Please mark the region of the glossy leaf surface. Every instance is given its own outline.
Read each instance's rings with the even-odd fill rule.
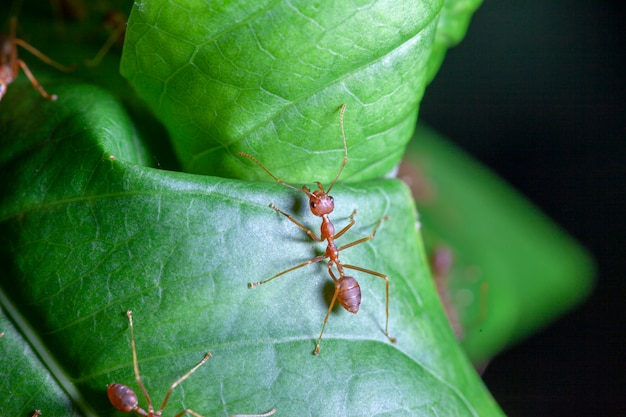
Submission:
[[[185,171],[246,179],[267,180],[266,175],[241,161],[235,153],[243,151],[271,158],[276,175],[290,182],[331,181],[342,148],[337,112],[342,104],[347,104],[346,127],[352,158],[342,180],[351,181],[376,178],[388,173],[397,165],[414,128],[418,106],[424,91],[427,69],[442,0],[398,1],[375,0],[352,3],[312,3],[308,1],[214,2],[154,0],[134,6],[128,29],[121,71],[167,127]]]

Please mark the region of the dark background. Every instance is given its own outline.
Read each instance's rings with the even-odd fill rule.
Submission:
[[[420,117],[506,179],[585,246],[595,257],[598,268],[598,281],[594,293],[587,302],[540,333],[494,359],[482,377],[507,416],[543,416],[626,415],[626,332],[626,261],[626,64],[626,15],[623,1],[487,0],[474,16],[465,41],[450,51],[439,74],[428,88],[421,109]]]

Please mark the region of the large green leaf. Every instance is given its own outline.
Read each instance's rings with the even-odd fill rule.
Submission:
[[[394,345],[384,336],[385,302],[383,279],[356,272],[363,291],[362,309],[355,317],[340,309],[331,315],[319,357],[311,355],[333,288],[323,263],[310,266],[251,290],[246,283],[262,279],[321,253],[323,245],[314,245],[301,230],[267,206],[272,202],[299,217],[316,230],[320,220],[307,213],[305,196],[274,183],[253,183],[173,172],[145,167],[146,151],[131,122],[114,98],[97,87],[69,82],[55,82],[58,102],[45,102],[22,80],[0,104],[2,139],[0,226],[2,260],[6,271],[0,282],[7,309],[17,323],[28,323],[49,354],[33,372],[52,369],[52,358],[60,364],[55,374],[82,413],[111,414],[105,391],[107,383],[118,382],[135,387],[125,310],[134,310],[138,355],[145,382],[155,402],[160,402],[169,384],[210,351],[214,356],[171,395],[169,412],[188,406],[207,416],[260,412],[276,407],[279,415],[401,416],[406,415],[501,415],[498,409],[456,343],[446,323],[426,266],[410,192],[397,180],[385,180],[337,186],[332,190],[338,207],[332,217],[338,225],[345,224],[352,210],[358,209],[355,226],[341,239],[344,243],[369,234],[380,217],[389,216],[374,239],[340,253],[343,261],[390,275],[390,331],[399,341]],[[1,383],[11,387],[12,402],[7,415],[24,415],[24,410],[46,409],[50,404],[22,387],[31,374],[7,373]],[[4,336],[1,349],[16,349],[25,342]],[[59,404],[68,400],[59,393]]]
[[[116,381],[135,388],[125,310],[134,309],[140,370],[157,406],[170,384],[209,351],[214,356],[172,394],[166,416],[188,406],[206,416],[260,412],[276,407],[279,415],[502,415],[455,343],[447,326],[426,268],[413,206],[406,188],[395,180],[333,187],[337,208],[332,218],[339,225],[346,224],[351,211],[358,208],[357,222],[339,244],[367,235],[382,216],[389,215],[374,239],[341,253],[341,260],[390,275],[390,332],[399,340],[394,346],[384,335],[384,282],[376,277],[356,272],[363,291],[361,311],[355,317],[340,309],[331,314],[320,357],[312,353],[333,288],[323,263],[302,269],[261,287],[248,290],[246,283],[259,280],[323,252],[323,245],[315,245],[297,227],[268,207],[270,201],[303,219],[315,231],[320,221],[306,213],[305,196],[275,184],[253,184],[214,177],[201,177],[155,169],[151,165],[170,167],[168,140],[117,74],[113,50],[99,67],[61,75],[29,58],[28,63],[44,86],[61,97],[54,104],[41,99],[21,74],[0,105],[0,252],[6,272],[0,279],[0,301],[10,320],[0,316],[0,384],[9,399],[2,403],[0,414],[26,416],[41,407],[45,415],[110,415],[115,413],[106,398],[106,384]],[[225,145],[224,155],[205,160],[221,175],[268,177],[250,173],[250,160],[232,159],[235,149],[254,153],[283,178],[293,181],[330,180],[336,173],[342,157],[338,112],[340,104],[347,103],[345,123],[351,157],[342,179],[370,178],[388,170],[397,160],[411,131],[421,93],[440,2],[405,4],[377,2],[318,11],[293,3],[258,4],[256,13],[230,6],[218,13],[199,13],[206,5],[178,2],[139,2],[131,20],[128,46],[173,33],[184,42],[150,42],[151,54],[174,48],[162,65],[184,65],[194,76],[177,78],[184,70],[172,73],[165,98],[168,111],[156,111],[172,133],[179,156],[186,151],[185,139],[199,139],[205,129]],[[245,47],[251,33],[271,42],[282,63],[273,65],[259,86],[278,90],[289,102],[255,99],[264,89],[243,87],[236,102],[221,91],[197,91],[207,80],[178,55],[188,34],[208,48],[227,45],[229,54]],[[19,23],[28,40],[62,63],[79,62],[94,55],[104,39],[91,33],[105,2],[89,2],[87,21],[50,21],[41,2],[25,7]],[[232,56],[209,69],[224,69],[230,61],[257,69],[259,54],[248,62],[245,56]],[[185,137],[187,120],[180,111],[200,117],[192,120],[200,134]],[[142,35],[142,16],[156,18],[152,33]],[[198,51],[194,65],[213,58]],[[316,23],[330,24],[314,36]],[[280,30],[264,29],[267,22],[280,25]],[[278,33],[290,33],[289,42],[281,42]],[[304,10],[311,26],[301,25]],[[139,54],[133,65],[151,57]],[[201,23],[181,30],[181,23]],[[219,108],[219,117],[204,111]],[[231,70],[225,80],[242,74]],[[298,144],[291,139],[315,139]],[[308,57],[305,64],[293,58]]]
[[[291,182],[330,181],[335,173],[342,150],[337,109],[347,103],[345,126],[352,160],[342,179],[352,181],[381,177],[397,165],[414,128],[418,106],[424,90],[430,53],[443,0],[396,1],[380,0],[334,3],[312,3],[306,0],[245,2],[187,0],[183,1],[154,0],[136,4],[131,14],[122,61],[121,71],[167,127],[173,139],[175,149],[186,171],[246,179],[267,180],[264,173],[237,157],[236,152],[243,151],[266,156],[277,176]]]

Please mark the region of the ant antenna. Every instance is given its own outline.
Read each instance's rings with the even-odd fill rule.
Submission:
[[[344,151],[344,158],[341,166],[335,178],[329,187],[326,193],[330,193],[331,190],[340,176],[347,162],[348,158],[348,154],[343,122],[344,112],[347,104],[343,104],[340,111],[340,127],[342,136]]]
[[[306,186],[299,188],[285,182],[274,175],[262,164],[254,157],[244,152],[237,152],[237,155],[245,157],[251,160],[268,174],[272,179],[281,184],[295,190],[304,192],[308,197],[312,197],[312,194]],[[348,157],[347,145],[344,130],[343,120],[346,104],[342,104],[340,112],[340,125],[342,136],[344,152],[344,157],[340,168],[336,176],[329,187],[325,192],[327,194],[329,193],[341,174],[347,163]],[[317,181],[318,188],[323,191],[323,185]]]
[[[246,153],[242,152],[237,152],[238,155],[241,156],[245,157],[251,160],[261,168],[272,178],[277,182],[283,185],[293,189],[297,191],[303,191],[303,190],[299,188],[287,183],[282,180],[281,180],[274,175],[264,166],[254,157]],[[307,195],[309,194],[311,193],[307,193]]]

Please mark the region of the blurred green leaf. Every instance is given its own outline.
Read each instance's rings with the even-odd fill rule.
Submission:
[[[412,178],[412,188],[423,226],[423,235],[430,253],[444,247],[452,251],[453,263],[448,275],[449,296],[464,331],[463,347],[475,363],[484,363],[500,351],[541,328],[583,300],[592,288],[594,273],[593,262],[583,248],[501,180],[431,130],[423,126],[419,126],[409,146],[402,175]]]

